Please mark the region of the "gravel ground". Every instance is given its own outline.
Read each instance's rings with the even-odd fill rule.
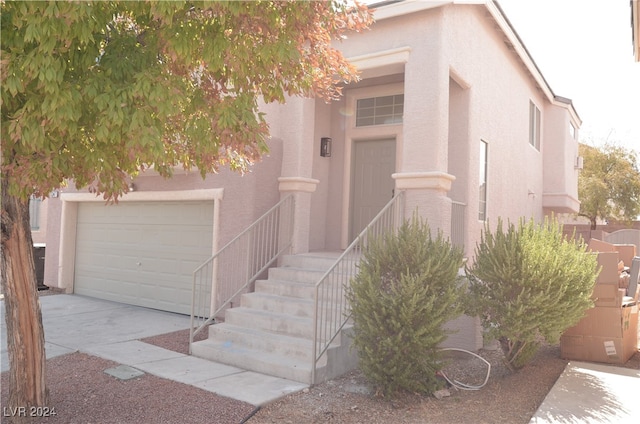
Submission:
[[[263,408],[250,420],[249,424],[294,424],[301,423],[380,424],[469,423],[477,424],[488,423],[528,424],[541,403],[564,369],[567,361],[559,358],[559,346],[544,346],[530,365],[515,373],[509,373],[502,364],[502,354],[497,351],[481,351],[481,355],[492,364],[491,376],[486,386],[476,391],[451,390],[451,396],[440,399],[410,394],[391,400],[373,396],[365,381],[359,372],[354,372],[335,380],[316,386],[305,392],[293,394]],[[634,369],[640,369],[640,352],[623,366]]]
[[[485,386],[478,391],[449,390],[450,395],[440,399],[412,394],[407,394],[395,399],[378,398],[359,371],[354,371],[341,377],[289,396],[256,410],[252,405],[213,394],[197,388],[146,374],[138,378],[123,381],[105,374],[103,370],[119,365],[110,361],[80,353],[74,353],[47,360],[47,380],[51,401],[50,407],[55,408],[56,416],[31,421],[35,423],[68,424],[110,423],[127,424],[177,423],[194,424],[204,423],[295,424],[315,423],[364,424],[391,423],[395,424],[424,423],[527,423],[564,369],[567,361],[559,358],[559,346],[544,346],[530,365],[515,373],[509,373],[502,364],[502,356],[499,350],[484,350],[479,353],[492,364],[490,379]],[[478,385],[482,383],[486,372],[479,360],[454,354],[452,365],[447,372],[450,378]],[[188,331],[180,331],[142,340],[175,351],[186,353],[188,348]],[[1,377],[1,405],[6,405],[8,394],[8,375],[4,372]],[[640,370],[640,351],[624,366]],[[1,423],[11,423],[10,418],[3,413]]]

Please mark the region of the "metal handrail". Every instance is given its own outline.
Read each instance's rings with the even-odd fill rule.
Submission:
[[[265,213],[241,233],[223,247],[193,272],[191,316],[189,344],[189,354],[196,335],[213,322],[222,311],[233,306],[233,302],[250,289],[251,285],[286,252],[290,252],[294,225],[294,195],[288,195]]]
[[[370,239],[375,239],[391,230],[395,232],[404,220],[403,205],[404,191],[398,191],[388,204],[379,212],[367,226],[346,249],[333,265],[316,284],[314,300],[314,324],[311,385],[316,383],[316,374],[318,363],[333,341],[338,335],[350,317],[346,297],[345,289],[349,283],[352,276],[356,274],[361,253],[368,245]]]

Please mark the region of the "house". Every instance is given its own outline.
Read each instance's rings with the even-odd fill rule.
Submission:
[[[334,262],[329,252],[342,252],[394,196],[406,218],[417,210],[434,230],[441,230],[471,258],[485,223],[530,216],[538,221],[551,214],[578,212],[577,182],[580,165],[577,139],[581,121],[571,101],[554,93],[497,2],[417,1],[387,1],[374,5],[376,22],[369,31],[351,35],[338,46],[361,72],[361,82],[345,86],[342,100],[328,104],[318,99],[290,98],[285,105],[263,105],[271,127],[270,153],[245,177],[225,171],[202,180],[197,173],[178,173],[170,181],[148,172],[132,180],[132,190],[114,206],[105,206],[103,200],[81,190],[65,189],[49,206],[46,283],[71,292],[182,313],[190,312],[192,271],[279,201],[292,193],[290,253],[324,252]],[[446,345],[476,350],[484,345],[479,321],[465,316],[450,324],[456,331]],[[251,297],[244,296],[241,307],[227,309],[227,323],[233,315],[245,325],[266,325],[265,311],[249,313],[247,305]],[[315,316],[309,303],[299,303],[294,313],[296,324],[279,322],[264,331],[308,325],[297,321]],[[299,278],[322,278],[326,268],[316,264],[313,272]],[[284,373],[284,377],[314,382],[317,378]],[[255,370],[269,372],[276,366],[265,364]],[[247,265],[233,266],[233,271],[244,272]],[[262,296],[275,304],[274,293]],[[255,252],[248,241],[243,252]],[[284,263],[285,269],[305,266]]]

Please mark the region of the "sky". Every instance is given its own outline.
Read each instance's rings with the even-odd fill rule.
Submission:
[[[640,63],[634,60],[630,19],[630,0],[498,0],[499,4],[531,55],[554,94],[571,99],[578,114],[583,122],[579,132],[580,141],[598,147],[606,142],[617,144],[640,153]]]

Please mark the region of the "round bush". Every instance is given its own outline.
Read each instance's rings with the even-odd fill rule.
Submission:
[[[441,383],[435,373],[441,369],[438,347],[445,339],[448,333],[444,330],[444,324],[461,313],[459,278],[458,273],[462,263],[463,255],[461,250],[454,248],[440,233],[433,239],[428,225],[414,215],[413,219],[404,223],[395,234],[390,233],[371,242],[364,252],[359,267],[359,272],[346,292],[354,322],[354,345],[358,351],[359,365],[364,374],[383,395],[391,395],[403,390],[414,392],[431,393],[439,388]]]

